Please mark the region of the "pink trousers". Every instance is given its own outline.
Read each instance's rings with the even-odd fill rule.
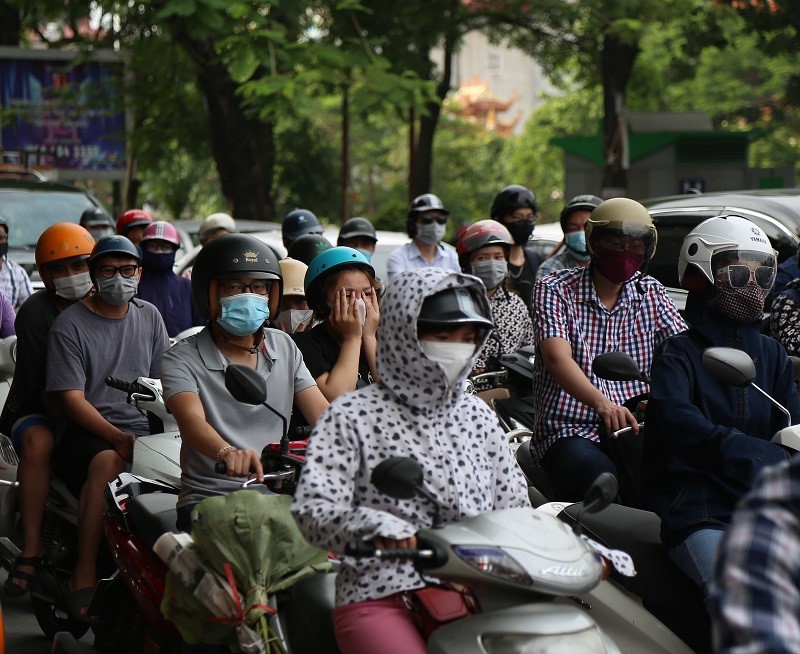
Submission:
[[[336,608],[334,614],[335,632],[338,645],[342,654],[426,654],[427,648],[410,609],[405,604],[400,593],[385,598],[349,604]]]

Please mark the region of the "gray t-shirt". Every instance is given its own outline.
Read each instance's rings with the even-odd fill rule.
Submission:
[[[249,449],[259,452],[269,443],[281,440],[283,426],[280,419],[264,406],[254,406],[241,403],[234,399],[225,387],[224,370],[228,363],[212,340],[209,326],[198,334],[179,342],[163,355],[161,362],[161,378],[165,401],[182,391],[198,394],[204,410],[206,422],[214,428],[226,442],[240,449]],[[266,329],[262,348],[258,354],[257,372],[266,379],[268,404],[289,421],[295,394],[315,385],[298,349],[289,336],[278,330]],[[184,440],[181,449],[181,489],[178,506],[191,505],[207,497],[227,494],[240,488],[242,481],[216,473],[214,469],[215,461],[199,453]]]
[[[86,398],[106,420],[121,430],[140,435],[149,433],[147,416],[133,405],[128,404],[126,393],[105,385],[106,377],[111,376],[127,381],[133,381],[140,376],[157,377],[160,357],[170,345],[162,317],[153,305],[136,298],[129,303],[129,309],[125,316],[117,319],[104,317],[94,313],[80,301],[63,311],[54,321],[48,336],[46,390],[52,392],[68,390],[83,390]],[[59,435],[73,423],[65,417],[59,421]]]

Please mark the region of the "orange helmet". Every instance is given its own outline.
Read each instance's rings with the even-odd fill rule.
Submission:
[[[61,222],[53,225],[44,230],[38,239],[35,251],[35,259],[37,268],[41,276],[43,265],[60,260],[81,256],[89,257],[95,244],[93,237],[85,228],[77,224],[68,222]]]

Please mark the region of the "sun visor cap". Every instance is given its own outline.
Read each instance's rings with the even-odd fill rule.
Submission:
[[[481,312],[482,306],[469,288],[460,287],[443,290],[424,299],[417,322],[426,326],[444,325],[453,326],[468,324],[474,324],[489,329],[494,327],[493,322]]]

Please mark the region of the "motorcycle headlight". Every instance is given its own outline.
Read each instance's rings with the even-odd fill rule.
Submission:
[[[516,583],[530,586],[534,582],[519,563],[511,557],[503,550],[499,548],[454,546],[453,551],[456,556],[473,568],[486,574]]]
[[[574,654],[578,652],[585,654],[606,654],[610,652],[617,652],[616,648],[609,650],[600,632],[595,627],[580,632],[563,634],[539,635],[532,634],[528,635],[518,634],[514,635],[506,634],[487,634],[481,637],[481,643],[487,654]]]

